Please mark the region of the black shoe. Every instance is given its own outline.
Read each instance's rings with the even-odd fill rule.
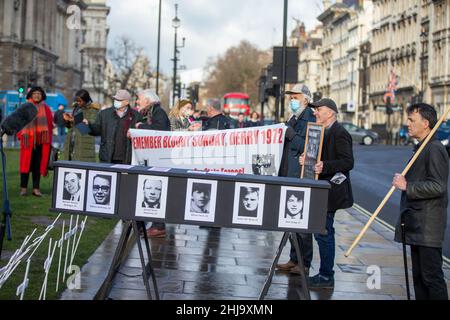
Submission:
[[[311,288],[327,288],[331,289],[334,288],[334,278],[330,277],[329,278],[321,275],[319,274],[316,275],[312,277],[309,277],[308,282],[308,286]]]

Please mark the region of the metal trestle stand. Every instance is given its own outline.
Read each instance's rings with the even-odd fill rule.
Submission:
[[[96,300],[105,300],[108,296],[111,290],[113,283],[115,277],[124,262],[135,245],[137,245],[142,268],[142,275],[147,294],[149,300],[153,300],[149,282],[149,276],[151,276],[156,300],[160,300],[157,284],[156,276],[152,264],[152,258],[151,251],[147,235],[144,228],[143,236],[148,261],[146,265],[144,251],[141,242],[138,225],[138,222],[134,221],[124,221],[122,231],[108,274],[94,298]]]
[[[301,295],[299,292],[299,297],[302,298],[302,296],[307,300],[311,300],[308,286],[307,277],[305,271],[303,260],[303,255],[299,246],[298,245],[298,240],[299,241],[297,233],[291,233],[285,232],[283,236],[279,246],[275,257],[270,269],[263,288],[258,299],[263,301],[266,296],[271,285],[276,266],[277,265],[282,252],[290,236],[293,241],[294,246],[298,259],[298,263],[300,270],[300,275],[301,291],[302,289]]]

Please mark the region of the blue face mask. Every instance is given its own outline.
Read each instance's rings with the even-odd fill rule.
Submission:
[[[290,107],[293,113],[296,113],[300,108],[300,102],[301,101],[297,100],[292,99],[290,102]]]
[[[114,108],[116,109],[120,109],[122,106],[122,102],[120,101],[115,100],[114,103]]]

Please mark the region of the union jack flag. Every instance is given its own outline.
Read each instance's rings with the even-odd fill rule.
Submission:
[[[384,102],[387,103],[387,98],[390,97],[390,102],[393,103],[395,99],[395,94],[397,89],[398,83],[398,78],[393,69],[392,69],[389,75],[387,89],[386,87],[386,92],[384,96]]]

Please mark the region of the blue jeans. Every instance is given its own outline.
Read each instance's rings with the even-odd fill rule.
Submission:
[[[57,146],[61,149],[65,141],[65,135],[66,135],[65,131],[65,127],[58,127],[58,142],[59,146]]]
[[[335,253],[335,230],[333,226],[335,212],[327,212],[326,227],[327,234],[313,234],[319,246],[320,262],[320,268],[319,273],[328,278],[334,278],[334,270],[333,272]],[[310,268],[313,257],[313,251],[312,234],[298,234],[299,238],[299,246],[303,255],[304,266]],[[290,260],[296,263],[298,262],[297,256],[294,247],[291,242]]]
[[[320,267],[319,271],[320,275],[330,278],[334,278],[334,269],[335,249],[335,230],[333,226],[334,222],[334,218],[335,212],[327,212],[326,227],[327,234],[313,234],[317,242],[319,247],[320,261]]]

